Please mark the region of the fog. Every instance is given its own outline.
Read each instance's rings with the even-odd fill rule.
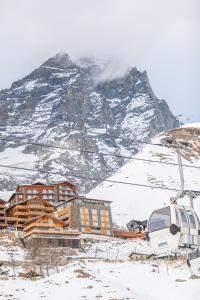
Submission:
[[[130,66],[135,66],[140,70],[147,70],[152,87],[157,96],[166,100],[174,114],[183,114],[183,122],[188,118],[192,121],[200,121],[199,102],[199,75],[200,63],[199,56],[200,44],[199,39],[200,32],[199,16],[200,0],[86,0],[0,0],[0,89],[8,88],[13,81],[25,76],[49,57],[59,52],[66,52],[74,59],[87,55],[94,56],[98,58],[113,58],[113,74]]]

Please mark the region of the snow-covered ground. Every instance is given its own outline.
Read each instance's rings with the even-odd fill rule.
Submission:
[[[131,185],[108,182],[104,182],[89,193],[89,196],[112,201],[112,211],[113,219],[119,226],[124,226],[132,219],[137,219],[142,220],[148,218],[153,210],[160,208],[164,205],[168,205],[170,197],[176,195],[175,191],[156,189]],[[179,189],[180,184],[178,166],[163,164],[152,162],[147,162],[133,159],[131,160],[112,176],[108,178],[110,180],[126,182],[137,184],[143,184],[165,188]],[[140,159],[144,159],[177,164],[177,155],[173,149],[151,145],[147,145],[133,158]],[[189,168],[184,166],[185,190],[200,190],[200,168]],[[195,138],[190,136],[189,141],[196,147],[191,155],[190,160],[186,159],[182,159],[184,165],[189,165],[192,167],[200,167],[200,160],[192,156],[197,154],[196,150],[200,149],[199,130],[196,126],[198,132],[194,133]],[[194,201],[196,211],[200,216],[200,198],[198,198]],[[152,144],[160,143],[160,139],[165,136],[162,134],[152,140]],[[179,202],[189,205],[189,199],[187,197]],[[191,130],[192,126],[191,125],[187,128]],[[187,129],[186,125],[183,130]]]
[[[66,255],[64,262],[58,266],[58,274],[55,267],[49,269],[49,276],[47,276],[46,265],[42,265],[43,273],[44,277],[38,277],[34,280],[27,278],[23,278],[20,273],[25,273],[34,268],[27,253],[15,238],[13,233],[5,233],[1,236],[0,253],[0,260],[3,264],[0,268],[0,299],[5,300],[34,300],[43,299],[53,300],[57,299],[64,300],[68,299],[73,300],[78,300],[82,299],[89,300],[99,299],[106,300],[123,300],[127,299],[142,300],[166,300],[170,299],[183,300],[200,300],[200,279],[192,279],[189,268],[186,266],[186,262],[180,259],[176,261],[162,260],[154,260],[134,261],[129,259],[129,255],[134,251],[142,251],[148,254],[149,248],[148,243],[144,241],[127,241],[111,238],[107,240],[103,237],[88,235],[83,235],[82,250],[71,251],[71,256]],[[14,257],[15,263],[10,253],[12,247],[16,248]],[[36,271],[40,273],[39,266],[36,266]]]
[[[50,300],[60,299],[61,300],[97,299],[108,300],[114,299],[157,300],[173,299],[180,300],[200,300],[200,290],[199,279],[190,279],[190,274],[186,266],[179,262],[175,264],[169,265],[163,262],[158,264],[150,262],[132,262],[128,261],[115,263],[105,261],[77,260],[69,264],[60,272],[45,278],[34,281],[28,279],[12,278],[8,280],[0,280],[0,291],[1,299],[37,300],[42,298]]]

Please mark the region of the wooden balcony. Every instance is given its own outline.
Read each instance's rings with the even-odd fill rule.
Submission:
[[[26,210],[27,208],[27,206],[25,205],[16,205],[16,208],[15,206],[14,211],[19,210]]]
[[[29,210],[32,209],[40,210],[44,210],[45,208],[45,206],[43,205],[36,205],[32,204],[27,206]]]
[[[28,216],[28,212],[16,211],[14,214],[15,217],[26,216]]]
[[[24,225],[20,224],[16,224],[13,226],[19,229],[23,230]]]
[[[25,227],[24,230],[24,231],[28,231],[33,228],[37,227],[40,228],[55,228],[54,224],[50,224],[46,223],[47,224],[42,224],[38,222],[39,223],[30,224],[30,225]]]
[[[28,215],[31,216],[39,216],[43,214],[45,212],[41,211],[29,211]]]
[[[6,217],[7,221],[16,221],[17,219],[17,217],[9,217],[11,216],[7,217],[9,216]]]
[[[9,224],[11,224],[19,222],[23,222],[24,223],[28,221],[28,219],[26,218],[10,217],[6,217],[5,221],[6,220]]]
[[[54,211],[54,207],[47,207],[46,205],[45,210],[45,211],[49,212],[53,212]]]

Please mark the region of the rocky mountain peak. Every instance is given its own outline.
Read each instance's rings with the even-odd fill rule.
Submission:
[[[43,68],[45,66],[48,67],[63,69],[66,69],[72,65],[73,64],[71,59],[69,55],[67,53],[61,52],[59,53],[58,53],[54,56],[50,58],[45,62],[42,65]]]
[[[146,141],[159,132],[175,128],[178,124],[176,119],[171,112],[166,102],[157,98],[152,91],[146,73],[133,68],[127,71],[124,75],[97,80],[105,70],[97,60],[91,61],[82,58],[82,62],[73,62],[67,53],[59,53],[45,62],[22,79],[12,84],[10,89],[0,91],[0,116],[2,123],[0,129],[0,136],[14,140],[25,140],[63,148],[65,149],[42,147],[0,140],[0,158],[7,164],[12,164],[38,169],[38,173],[34,172],[11,171],[6,168],[0,175],[0,188],[13,189],[16,183],[29,183],[36,179],[41,181],[70,180],[80,186],[81,192],[86,192],[99,183],[99,181],[85,179],[89,177],[96,177],[105,178],[113,173],[127,161],[123,156],[131,156],[136,154],[142,147],[141,141]],[[90,150],[95,154],[87,154],[87,152],[71,151],[76,150]],[[99,153],[113,154],[118,156],[106,156]],[[55,171],[64,175],[51,175]],[[49,173],[41,172],[45,170]]]

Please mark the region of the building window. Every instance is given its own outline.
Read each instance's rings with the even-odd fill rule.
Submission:
[[[96,215],[92,215],[92,220],[94,221],[98,221],[98,216]]]
[[[81,207],[80,209],[81,219],[81,224],[84,225],[88,225],[90,224],[89,217],[89,212],[88,208]]]
[[[101,210],[100,212],[101,216],[105,216],[108,217],[108,211],[106,210]]]
[[[93,220],[92,225],[94,227],[98,227],[98,222],[94,222]]]
[[[93,215],[97,215],[97,209],[93,209],[91,210],[92,214]]]
[[[81,224],[84,225],[90,225],[89,219],[81,219]]]
[[[98,226],[98,213],[97,209],[91,209],[92,219],[92,225],[94,226]]]

